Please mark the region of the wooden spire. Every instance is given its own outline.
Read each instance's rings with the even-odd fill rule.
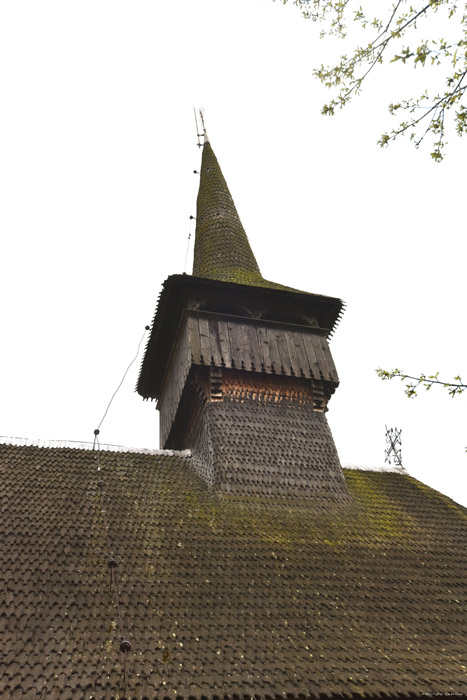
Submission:
[[[262,285],[262,277],[258,265],[218,162],[206,134],[205,135],[200,176],[200,184],[197,202],[197,220],[194,252],[193,275],[243,284]]]

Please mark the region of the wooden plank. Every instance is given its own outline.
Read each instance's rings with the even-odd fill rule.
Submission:
[[[288,376],[292,376],[294,372],[292,364],[292,360],[289,354],[287,343],[285,337],[286,331],[280,328],[276,330],[275,335],[278,349],[279,349],[282,371]]]
[[[209,318],[209,330],[211,342],[211,348],[214,364],[215,366],[220,367],[222,366],[222,354],[219,336],[218,320],[214,318]]]
[[[212,352],[210,339],[209,332],[209,327],[208,320],[202,317],[198,317],[198,323],[201,346],[201,350],[203,358],[204,364],[210,365],[211,363]]]
[[[191,364],[191,355],[188,337],[188,331],[186,323],[177,352],[176,358],[179,369],[178,374],[179,388],[180,394],[184,387]]]
[[[255,330],[258,339],[258,343],[261,360],[265,372],[270,373],[272,372],[271,366],[272,362],[270,352],[266,328],[259,326],[257,326]]]
[[[303,338],[305,351],[309,362],[309,365],[315,379],[320,379],[320,370],[318,362],[314,348],[312,339],[314,334],[310,333],[308,334],[304,334]]]
[[[191,364],[191,352],[189,342],[188,324],[186,324],[178,341],[171,366],[164,387],[164,392],[158,405],[160,412],[161,419],[160,423],[161,435],[161,443],[164,445],[168,437],[175,418]]]
[[[180,341],[179,346],[176,353],[176,359],[183,368],[184,372],[188,372],[189,367],[191,364],[191,353],[189,337],[188,326],[187,320],[185,324],[182,332]]]
[[[276,330],[268,327],[265,329],[267,334],[268,344],[271,360],[271,367],[273,367],[275,373],[282,373],[281,358],[279,350],[276,339]]]
[[[227,322],[223,320],[219,319],[218,322],[218,329],[220,348],[223,361],[225,366],[230,368],[232,360]]]
[[[250,345],[248,330],[248,324],[242,323],[237,323],[237,331],[238,343],[240,351],[241,361],[243,368],[249,371],[251,370]]]
[[[187,322],[188,330],[189,340],[191,352],[193,359],[194,364],[201,364],[201,354],[202,356],[201,344],[199,334],[199,329],[196,317],[188,316],[188,324]]]
[[[324,336],[320,336],[320,344],[325,358],[330,380],[335,382],[339,382],[337,372],[327,340]]]
[[[326,361],[321,345],[320,341],[321,339],[319,335],[313,335],[312,338],[313,348],[315,352],[319,366],[321,375],[323,379],[327,381],[330,379]]]
[[[242,359],[240,349],[239,340],[237,336],[237,325],[232,322],[227,322],[228,335],[229,339],[230,350],[232,361],[232,365],[237,369],[241,369],[241,363]]]
[[[251,324],[247,324],[247,328],[249,343],[250,360],[251,364],[251,369],[254,369],[256,371],[261,371],[262,359],[260,350],[258,337],[255,325]]]
[[[292,331],[285,329],[284,331],[284,335],[290,360],[291,367],[295,376],[302,376],[301,367],[298,355],[296,344],[293,335]]]
[[[310,378],[311,376],[311,372],[308,359],[304,345],[304,334],[300,332],[293,331],[292,334],[294,341],[298,359],[300,366],[301,371],[305,377]]]

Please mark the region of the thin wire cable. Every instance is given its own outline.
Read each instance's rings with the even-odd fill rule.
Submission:
[[[127,652],[123,650],[124,657],[123,672],[124,676],[125,696],[127,698],[129,697],[128,692],[128,687],[127,666]]]
[[[184,270],[185,275],[187,271],[187,262],[190,248],[190,244],[192,233],[192,224],[190,220],[190,225],[187,243],[186,254],[185,259]]]
[[[118,619],[121,638],[120,649],[124,656],[123,667],[123,678],[125,690],[125,697],[128,698],[128,684],[127,657],[128,653],[131,649],[131,645],[128,639],[124,617],[120,603],[119,580],[117,569],[118,563],[114,556],[114,551],[110,539],[110,530],[107,518],[107,514],[104,489],[105,487],[100,460],[100,445],[98,437],[99,431],[97,428],[94,432],[94,443],[93,450],[95,450],[96,457],[98,478],[98,486],[100,490],[99,502],[105,535],[105,540],[107,564],[110,570],[110,593],[117,610]]]
[[[149,329],[149,326],[146,326],[143,334],[139,342],[138,346],[137,351],[133,359],[128,366],[117,388],[113,394],[109,402],[102,418],[99,424],[97,429],[99,430],[103,422],[106,417],[110,407],[115,397],[122,385],[125,379],[128,372],[138,357],[140,348],[143,340],[146,334]]]
[[[128,685],[127,656],[131,648],[131,644],[128,639],[123,613],[120,604],[119,577],[116,570],[118,563],[113,553],[110,538],[110,530],[107,515],[105,496],[104,490],[105,486],[100,460],[100,443],[98,438],[102,424],[116,395],[121,387],[130,369],[138,357],[141,345],[146,334],[150,326],[146,326],[143,334],[138,344],[136,354],[126,369],[120,382],[112,396],[107,406],[103,416],[98,426],[94,431],[93,451],[95,452],[97,466],[98,484],[100,491],[99,503],[101,512],[103,526],[105,531],[105,544],[107,552],[107,564],[110,570],[110,593],[117,610],[121,638],[120,649],[124,656],[123,663],[123,677],[125,692],[125,697],[128,698]]]
[[[186,274],[187,263],[189,251],[190,243],[192,232],[191,230],[192,226],[192,221],[190,217],[190,224],[188,237],[187,244],[185,260],[184,267],[184,273]]]
[[[187,264],[190,247],[190,243],[192,235],[192,230],[193,222],[197,219],[191,214],[189,218],[190,222],[187,244],[185,259],[184,270],[185,275],[187,271]],[[195,181],[193,181],[191,200],[191,202],[194,202],[195,196]],[[193,170],[193,174],[199,175],[199,172],[197,170]]]

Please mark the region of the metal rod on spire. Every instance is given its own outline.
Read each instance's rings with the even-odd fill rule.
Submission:
[[[205,125],[204,118],[204,109],[200,107],[199,111],[200,119],[202,124],[203,130],[204,143],[208,142],[209,141]]]
[[[203,134],[200,134],[200,130],[199,128],[197,116],[195,107],[193,107],[195,120],[197,137],[198,141],[197,143],[198,147],[201,147],[202,145],[200,141],[200,136]]]

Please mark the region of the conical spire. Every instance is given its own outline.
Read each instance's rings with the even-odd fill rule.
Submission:
[[[200,176],[200,184],[197,202],[197,219],[194,252],[193,275],[207,277],[214,279],[258,286],[262,286],[264,282],[227,185],[215,155],[205,135]]]

